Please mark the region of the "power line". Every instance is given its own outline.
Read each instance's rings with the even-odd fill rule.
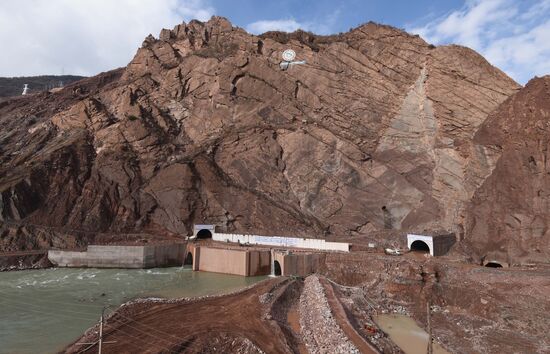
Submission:
[[[146,344],[151,344],[142,337],[138,337],[131,334],[119,327],[113,327],[112,325],[108,324],[109,327],[111,327],[111,332],[107,335],[111,335],[115,332],[121,332],[125,335],[140,341]],[[164,345],[159,344],[160,347],[167,350],[172,353],[178,353],[178,352],[169,348],[164,346]],[[130,344],[139,349],[143,350],[143,348],[138,346],[136,343],[128,342],[128,344]],[[115,320],[116,324],[117,320]]]
[[[115,321],[118,321],[120,325],[125,326],[127,326],[137,331],[156,339],[159,339],[171,345],[177,344],[165,338],[162,338],[154,335],[141,329],[136,327],[129,324],[129,322],[124,322],[120,320],[115,319]],[[149,329],[152,329],[152,327],[145,326]],[[178,338],[176,339],[179,341],[182,339]],[[171,350],[169,349],[165,347],[166,349]]]
[[[96,318],[80,316],[83,315],[90,315],[87,313],[73,311],[69,311],[78,314],[75,315],[57,311],[45,311],[41,309],[37,309],[27,306],[33,306],[38,307],[38,305],[21,302],[12,299],[2,298],[0,302],[6,306],[14,308],[18,310],[29,311],[34,313],[38,313],[50,316],[84,320],[92,322],[98,321]],[[172,346],[179,343],[174,343],[164,338],[159,337],[144,331],[120,320],[113,318],[108,320],[115,322],[112,324],[105,324],[111,328],[111,333],[118,331],[120,331],[133,338],[140,340],[144,343],[148,343],[145,339],[133,336],[120,328],[114,327],[114,324],[117,324],[127,326],[135,330],[151,337],[165,342]],[[159,346],[171,352],[175,352],[165,345],[159,344]],[[84,352],[90,349],[98,343],[99,340],[86,349],[84,349]],[[14,304],[7,304],[5,301],[17,302]],[[182,339],[174,337],[179,341]],[[152,329],[154,328],[150,327],[148,328]]]
[[[57,301],[46,300],[41,297],[39,298],[33,298],[33,302],[34,300],[37,305],[38,303],[55,304],[65,306],[77,306],[85,308],[92,308],[97,309],[101,307],[101,306],[105,306],[105,304],[99,303],[97,305],[89,304],[84,304],[72,303]],[[0,291],[0,295],[3,295],[8,297],[11,296],[16,296],[19,298],[17,299],[25,298],[25,295],[18,294],[14,293],[9,293]]]
[[[51,316],[61,316],[67,318],[72,318],[85,320],[90,321],[94,321],[97,319],[95,318],[77,316],[59,312],[44,311],[26,307],[22,307],[25,305],[17,304],[7,304],[3,304],[20,310],[29,311],[44,314]],[[4,302],[8,299],[1,299],[0,302]],[[12,301],[14,300],[9,300]],[[88,315],[90,314],[85,314]]]
[[[121,326],[126,326],[135,330],[139,332],[147,335],[155,339],[163,341],[167,343],[168,345],[173,346],[179,343],[182,339],[178,338],[178,342],[174,343],[164,338],[159,337],[144,331],[140,329],[130,325],[126,322],[122,322],[121,320],[110,318],[108,318],[107,321],[113,321],[120,327],[115,327],[111,324],[107,324],[111,328],[111,332],[107,334],[110,335],[118,331],[122,332],[126,335],[139,340],[144,343],[149,344],[143,337],[137,337],[132,335],[124,330]],[[157,344],[162,348],[167,350],[170,352],[178,353],[171,349],[164,344]]]
[[[132,319],[121,314],[116,312],[115,311],[113,316],[117,316],[117,315],[127,320],[136,324],[147,328],[163,335],[167,335],[179,341],[181,338],[176,336],[172,334],[144,324],[138,322],[134,319]],[[151,317],[154,318],[158,318],[156,317]]]
[[[45,311],[42,309],[48,304],[39,304],[40,301],[53,304],[66,305],[65,303],[60,302],[43,300],[41,299],[37,302],[29,302],[19,299],[15,299],[8,297],[6,293],[0,291],[0,295],[4,295],[3,300],[15,303],[14,307],[21,309],[25,306],[29,306],[23,309],[27,310],[50,315],[56,315],[74,318],[92,320],[92,318],[86,317],[81,317],[81,315],[87,316],[91,315],[90,313],[72,310],[70,309],[63,309],[57,312]],[[178,341],[182,339],[181,338],[147,325],[140,323],[135,320],[116,312],[110,306],[104,306],[113,312],[114,316],[119,316],[125,319],[127,321],[118,320],[115,318],[110,318],[119,322],[145,334],[155,337],[152,334],[145,332],[141,329],[130,325],[133,321],[135,325],[144,327],[146,329],[159,333],[159,334],[169,336]],[[99,306],[80,304],[73,304],[76,305],[80,305],[92,308],[96,308]],[[165,341],[170,344],[173,343],[167,339],[156,337],[157,338]],[[74,314],[79,316],[72,315]]]

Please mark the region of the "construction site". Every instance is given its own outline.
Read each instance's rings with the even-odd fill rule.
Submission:
[[[191,266],[194,271],[230,274],[248,277],[263,275],[276,276],[229,294],[203,298],[134,300],[104,317],[101,332],[98,325],[87,331],[84,336],[66,349],[70,354],[83,351],[81,343],[93,343],[85,352],[96,353],[100,331],[105,352],[133,353],[137,347],[158,352],[189,353],[201,352],[292,353],[425,353],[430,342],[433,353],[514,352],[520,342],[523,352],[543,353],[539,350],[547,345],[546,330],[550,324],[548,318],[536,307],[547,308],[550,268],[536,267],[495,268],[494,263],[474,265],[468,262],[452,234],[419,235],[415,234],[401,235],[400,246],[385,247],[361,240],[331,243],[301,238],[218,233],[213,225],[196,225],[193,234],[182,247],[180,262]],[[512,293],[520,285],[530,300],[511,307]],[[469,336],[471,341],[460,340],[461,336]],[[317,242],[318,248],[311,247],[310,242]]]
[[[126,66],[52,88],[28,77],[10,79],[22,94],[0,98],[0,271],[0,338],[0,354],[69,353],[386,353],[391,354],[502,353],[545,354],[550,352],[550,120],[550,76],[545,75],[520,84],[472,49],[459,45],[437,45],[392,26],[368,22],[338,34],[318,35],[307,31],[250,33],[223,17],[212,16],[208,21],[180,22],[129,46],[136,52]],[[535,16],[549,6],[509,10],[507,20]],[[102,34],[117,46],[133,26]],[[490,2],[469,1],[450,18],[456,24],[460,14]],[[513,7],[513,2],[492,2],[491,6]],[[446,20],[433,28],[445,28]]]
[[[543,353],[540,348],[547,348],[547,332],[550,324],[545,312],[536,309],[547,309],[550,267],[518,267],[505,269],[465,263],[456,249],[447,255],[432,257],[427,250],[407,252],[403,247],[401,255],[391,254],[380,248],[372,249],[360,242],[353,245],[351,252],[309,251],[293,249],[291,255],[316,255],[320,257],[308,264],[316,266],[299,276],[269,278],[255,285],[225,295],[175,300],[147,299],[132,301],[105,317],[102,334],[105,352],[132,353],[139,349],[157,352],[190,353],[202,352],[291,353],[426,353],[430,337],[433,353],[513,352],[519,350],[526,353]],[[201,272],[223,272],[250,276],[252,268],[264,274],[273,272],[268,262],[269,251],[250,245],[227,245],[204,239],[189,246],[188,261]],[[97,343],[85,352],[95,354],[100,331],[98,325],[85,332],[83,337],[67,348],[68,353],[78,353],[84,348],[76,343]],[[527,301],[518,302],[513,295],[518,288],[525,289],[521,292]],[[203,256],[216,262],[196,262]],[[250,267],[254,258],[262,267]]]

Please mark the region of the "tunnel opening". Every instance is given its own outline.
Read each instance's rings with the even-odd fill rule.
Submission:
[[[494,268],[503,268],[502,264],[501,264],[497,262],[491,261],[492,262],[487,262],[485,265],[485,267]]]
[[[281,266],[279,262],[278,261],[274,261],[274,275],[277,276],[281,276],[282,274]]]
[[[197,234],[197,239],[205,239],[212,238],[212,234],[210,230],[205,229],[201,229]]]
[[[193,263],[193,257],[192,252],[188,252],[186,257],[184,261],[184,265],[192,265]]]
[[[419,240],[415,240],[411,245],[410,247],[411,251],[426,253],[430,253],[430,249],[427,243],[424,242]]]

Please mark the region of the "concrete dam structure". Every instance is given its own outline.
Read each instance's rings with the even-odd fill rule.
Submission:
[[[190,246],[186,258],[186,264],[192,264],[193,270],[247,276],[260,276],[264,275],[285,276],[306,276],[317,271],[322,264],[324,264],[325,257],[325,253],[299,252],[292,252],[285,250],[274,250],[263,248],[242,248],[224,247],[224,245],[218,245],[198,246]]]
[[[252,276],[269,275],[271,272],[271,256],[269,250],[230,249],[208,246],[198,246],[191,249],[192,257],[193,270],[247,276]]]
[[[191,246],[186,258],[186,264],[193,264],[193,269],[199,271],[207,271],[248,276],[268,275],[281,276],[305,276],[316,272],[324,262],[326,256],[325,252],[349,252],[351,244],[342,242],[330,242],[323,239],[301,238],[294,237],[250,235],[216,232],[215,225],[202,224],[194,226],[193,236],[189,239],[198,240],[211,239],[214,243],[209,245]]]
[[[214,225],[195,225],[192,240],[197,241],[190,243],[176,243],[149,245],[91,245],[84,251],[48,250],[48,260],[58,267],[108,268],[144,268],[191,265],[193,270],[247,276],[274,275],[290,276],[294,275],[303,276],[316,272],[324,262],[326,251],[349,252],[351,244],[340,242],[330,242],[320,239],[217,233]]]
[[[111,245],[107,246],[99,245],[89,245],[86,251],[81,252],[75,251],[53,250],[48,250],[48,259],[55,265],[59,267],[105,268],[148,268],[174,266],[179,266],[183,264],[186,247],[185,243],[171,243],[173,244],[149,245]]]

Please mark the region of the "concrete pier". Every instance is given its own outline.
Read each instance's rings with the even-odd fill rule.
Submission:
[[[202,246],[194,248],[193,269],[195,270],[220,273],[247,276],[269,275],[271,271],[270,250],[228,249]]]

